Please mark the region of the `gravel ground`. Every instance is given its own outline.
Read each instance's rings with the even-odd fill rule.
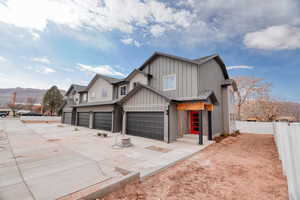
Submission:
[[[287,180],[282,174],[281,166],[275,146],[274,140],[272,135],[243,134],[236,137],[229,137],[216,144],[211,145],[203,151],[184,161],[158,174],[148,178],[140,183],[128,185],[124,188],[106,196],[101,200],[114,200],[118,199],[139,200],[167,200],[200,200],[198,199],[213,200],[225,199],[232,200],[258,200],[275,200],[288,199]]]

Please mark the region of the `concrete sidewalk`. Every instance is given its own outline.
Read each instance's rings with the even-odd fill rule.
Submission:
[[[97,163],[79,154],[57,144],[47,142],[32,130],[16,120],[6,120],[0,122],[1,129],[5,129],[1,133],[1,142],[0,161],[0,199],[35,199],[39,200],[48,199],[55,199],[67,194],[81,189],[105,180],[112,177],[103,173]],[[10,146],[8,142],[9,138]]]
[[[114,148],[118,134],[112,134],[106,138],[97,136],[97,130],[79,127],[79,131],[74,131],[74,127],[68,125],[54,124],[23,124],[19,120],[9,119],[0,120],[0,197],[1,200],[20,199],[25,199],[50,200],[59,198],[88,187],[95,184],[102,183],[125,175],[114,168],[118,167],[133,172],[140,172],[142,178],[149,176],[201,150],[206,146],[200,146],[192,142],[192,144],[180,141],[169,144],[158,141],[140,137],[131,137],[134,146],[127,148]]]

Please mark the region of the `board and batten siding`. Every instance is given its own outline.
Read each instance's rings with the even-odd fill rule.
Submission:
[[[138,83],[136,82],[146,85],[148,84],[148,78],[144,75],[140,73],[136,73],[138,74],[134,74],[136,75],[132,77],[129,84],[129,88],[127,85],[127,90],[128,92],[132,90],[133,88],[134,90],[134,83]]]
[[[123,105],[124,110],[127,111],[164,111],[166,108],[167,110],[167,103],[168,103],[164,98],[159,95],[145,88],[141,88],[141,89],[127,100]]]
[[[199,68],[199,90],[212,90],[215,94],[219,103],[219,104],[214,106],[214,109],[212,113],[212,122],[213,136],[224,132],[223,114],[223,101],[221,84],[225,79],[221,68],[216,61],[212,60],[211,60],[206,63],[201,65]]]
[[[98,78],[88,91],[88,102],[106,101],[113,100],[113,87],[110,83],[105,80],[101,78]],[[102,91],[104,88],[107,92],[107,96],[105,97],[102,96]],[[92,96],[93,92],[95,95],[95,97]]]
[[[198,68],[196,64],[186,62],[177,60],[162,56],[155,59],[148,65],[143,69],[144,72],[149,73],[153,76],[150,80],[150,86],[159,90],[163,92],[168,96],[173,97],[193,97],[197,96],[197,92],[198,78],[197,79]],[[163,88],[163,77],[166,75],[173,75],[174,73],[176,76],[176,90],[164,91]]]

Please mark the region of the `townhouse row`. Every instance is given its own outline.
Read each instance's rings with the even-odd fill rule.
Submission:
[[[125,134],[150,138],[170,142],[174,141],[178,138],[183,137],[188,134],[198,135],[198,141],[201,145],[204,139],[210,140],[214,137],[222,133],[230,133],[235,130],[234,103],[234,93],[237,89],[235,82],[229,78],[225,65],[220,56],[216,54],[196,59],[189,59],[159,52],[155,52],[152,56],[147,59],[140,67],[134,70],[125,79],[118,79],[106,76],[97,73],[87,86],[71,85],[65,95],[65,102],[62,108],[62,122],[67,124],[114,132],[121,132]]]

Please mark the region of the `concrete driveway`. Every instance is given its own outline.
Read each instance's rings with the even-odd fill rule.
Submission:
[[[157,172],[175,162],[203,149],[205,147],[196,145],[196,140],[191,142],[181,141],[169,144],[149,139],[138,137],[130,137],[134,146],[129,148],[120,148],[114,145],[118,140],[119,134],[112,134],[105,138],[97,136],[97,130],[79,127],[79,130],[75,131],[74,127],[57,123],[53,124],[24,124],[15,119],[0,119],[0,200],[21,199],[25,199],[50,200],[59,198],[88,187],[92,185],[110,180],[114,178],[123,176],[122,171],[115,169],[118,167],[131,171],[140,172],[142,178]]]

